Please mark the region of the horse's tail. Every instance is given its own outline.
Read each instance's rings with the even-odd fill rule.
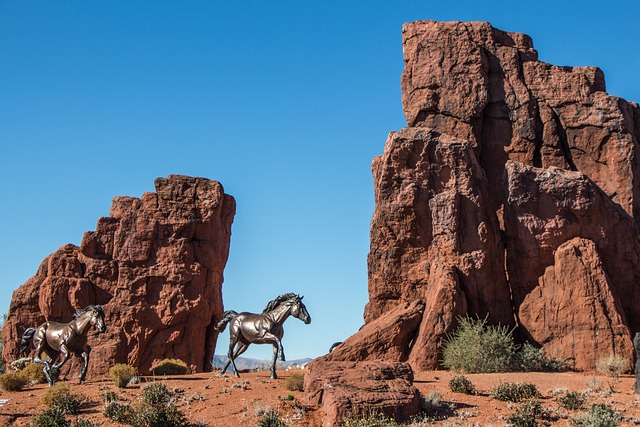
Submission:
[[[217,324],[215,328],[218,332],[222,332],[225,330],[227,323],[234,319],[238,314],[238,313],[232,310],[229,310],[224,312],[222,318]]]
[[[20,347],[20,352],[19,354],[20,356],[24,354],[32,342],[33,341],[31,341],[36,331],[36,328],[27,328],[23,334],[21,338]]]

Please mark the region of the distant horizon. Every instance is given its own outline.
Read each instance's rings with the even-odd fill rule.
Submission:
[[[8,312],[12,293],[33,276],[45,258],[66,243],[79,245],[85,231],[94,231],[97,219],[107,216],[114,196],[140,197],[153,189],[154,179],[174,174],[218,180],[238,204],[222,290],[225,310],[260,312],[269,300],[288,291],[303,295],[313,321],[307,326],[292,318],[285,323],[284,354],[293,359],[324,355],[332,343],[345,340],[362,326],[364,308],[368,300],[367,257],[374,196],[371,161],[382,153],[388,133],[406,127],[399,81],[403,68],[401,36],[403,23],[419,20],[454,21],[487,21],[500,30],[529,34],[541,60],[559,66],[597,66],[604,71],[608,93],[636,102],[640,102],[640,57],[636,54],[637,24],[640,19],[640,2],[622,1],[573,3],[544,0],[535,4],[517,4],[503,0],[487,5],[471,1],[441,3],[401,0],[394,2],[283,1],[275,4],[260,2],[125,2],[89,3],[73,0],[60,4],[36,0],[32,2],[0,2],[0,123],[2,191],[0,258],[0,314]],[[271,345],[252,345],[243,357],[270,360]],[[228,334],[219,335],[215,352],[227,352]]]

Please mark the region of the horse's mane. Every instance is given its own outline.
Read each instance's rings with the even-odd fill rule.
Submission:
[[[269,312],[273,310],[279,305],[283,302],[290,300],[294,298],[298,298],[297,294],[291,293],[288,293],[281,295],[269,302],[263,311],[262,314]]]
[[[97,311],[101,314],[103,312],[101,306],[99,305],[90,305],[83,309],[81,308],[76,310],[72,317],[72,320],[78,318],[82,315],[88,311],[93,310]]]

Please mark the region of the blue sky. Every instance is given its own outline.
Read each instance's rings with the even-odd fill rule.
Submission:
[[[558,65],[594,65],[604,69],[609,93],[640,102],[639,1],[491,1],[180,1],[0,1],[0,248],[0,313],[7,313],[12,292],[34,274],[42,259],[65,243],[79,244],[84,231],[93,230],[99,217],[107,216],[114,195],[138,196],[153,189],[154,178],[175,173],[219,180],[238,203],[223,290],[225,308],[241,311],[261,311],[267,301],[284,292],[302,293],[314,321],[308,326],[294,319],[286,322],[285,351],[289,359],[322,355],[333,342],[345,339],[360,327],[367,298],[366,258],[369,247],[369,223],[374,208],[371,159],[382,152],[388,131],[404,128],[399,80],[403,67],[401,29],[403,22],[425,19],[489,21],[499,29],[528,33],[542,60]],[[252,346],[246,356],[270,359],[271,347]],[[218,341],[217,353],[226,353],[227,332]]]

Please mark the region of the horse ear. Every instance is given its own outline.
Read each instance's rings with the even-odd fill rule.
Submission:
[[[304,297],[305,296],[300,296],[299,294],[298,299],[301,301]]]

